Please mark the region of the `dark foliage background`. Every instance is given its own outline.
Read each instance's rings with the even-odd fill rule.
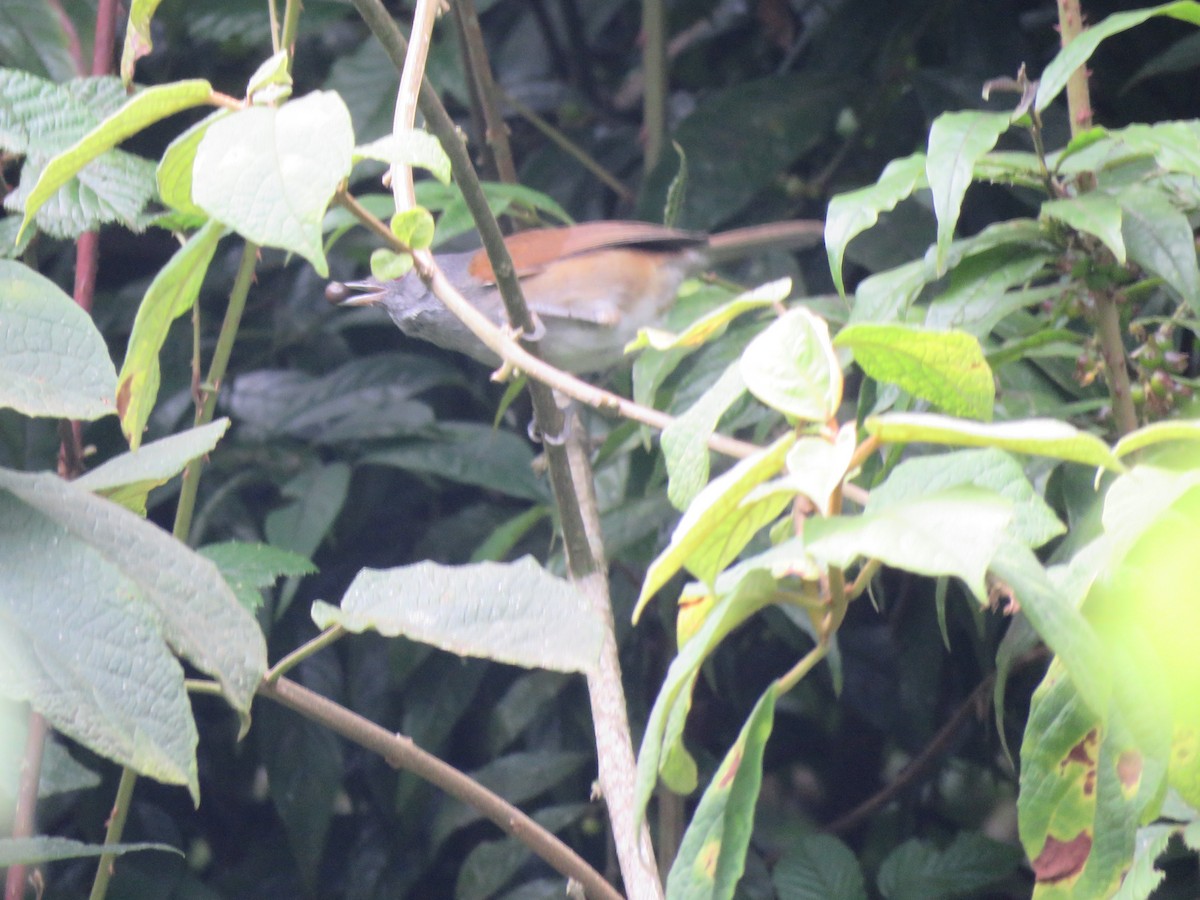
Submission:
[[[321,573],[276,590],[261,613],[274,660],[316,633],[307,611],[312,599],[336,600],[357,570],[427,559],[461,563],[482,554],[557,556],[549,512],[529,524],[517,518],[546,498],[545,485],[528,473],[536,448],[525,438],[526,411],[518,401],[493,435],[491,423],[502,392],[483,368],[406,341],[380,314],[334,311],[311,267],[265,250],[219,410],[236,425],[204,477],[192,541],[262,540],[311,555]],[[1055,5],[1045,0],[681,0],[669,6],[669,30],[685,44],[671,65],[670,128],[687,154],[690,183],[680,225],[709,230],[791,217],[821,217],[832,194],[873,181],[888,160],[923,147],[931,120],[944,110],[981,107],[981,83],[1026,67],[1035,76],[1056,51]],[[194,811],[184,791],[140,783],[126,839],[166,841],[185,850],[186,860],[153,854],[121,860],[110,898],[451,897],[484,897],[522,883],[520,897],[555,896],[548,868],[518,857],[510,865],[478,857],[499,835],[429,788],[279,708],[260,702],[250,739],[236,744],[236,723],[220,701],[198,698],[203,805]],[[1015,775],[984,707],[938,733],[987,676],[1008,619],[978,613],[951,587],[948,650],[942,646],[928,580],[885,573],[872,602],[855,604],[840,636],[846,679],[839,697],[823,670],[781,701],[741,897],[775,897],[767,868],[796,833],[834,822],[870,872],[895,845],[913,836],[947,840],[966,828],[1015,841]],[[469,771],[484,771],[507,796],[547,815],[574,846],[611,871],[600,805],[586,800],[596,770],[583,680],[460,659],[413,644],[364,636],[343,642],[301,666],[297,678]],[[630,187],[636,200],[621,200],[520,117],[509,120],[522,183],[551,195],[577,219],[658,216],[677,161],[671,152],[643,179],[639,124],[639,5],[625,0],[497,0],[478,4],[495,72],[504,90],[545,117]],[[140,83],[201,76],[236,97],[269,49],[265,3],[164,3],[155,18],[155,51],[138,65]],[[660,461],[612,423],[594,422],[601,439],[600,493],[610,537],[618,623],[625,623],[644,567],[674,521]],[[389,130],[397,76],[347,4],[309,0],[295,57],[296,96],[321,87],[342,93],[363,142]],[[687,731],[706,780],[764,686],[792,664],[807,638],[777,611],[730,638],[704,671]],[[1096,120],[1111,126],[1198,114],[1193,69],[1138,76],[1188,32],[1181,23],[1155,22],[1104,44],[1092,62]],[[119,360],[141,293],[175,247],[168,234],[104,230],[95,317]],[[644,721],[674,647],[674,609],[661,600],[636,631],[622,626],[626,684],[634,726]],[[908,202],[850,247],[850,281],[920,255],[933,235],[931,212]],[[110,764],[75,750],[105,783],[47,804],[40,819],[48,832],[99,842],[118,773]],[[191,324],[180,320],[163,355],[163,392],[146,439],[171,433],[190,419]],[[59,441],[52,426],[0,414],[0,457],[10,467],[50,467]],[[749,284],[786,272],[808,296],[832,291],[824,254],[818,250],[760,258],[729,274]],[[432,52],[430,74],[473,138],[452,22],[444,21]],[[997,187],[971,190],[960,226],[968,233],[1031,208],[1019,192]],[[237,264],[237,248],[223,249],[201,296],[202,331],[209,346]],[[888,785],[904,762],[937,741],[940,751],[920,777],[879,809],[843,818]],[[1028,695],[1043,671],[1036,662],[1015,674],[1004,719],[1009,747],[1018,747]],[[362,274],[373,241],[358,229],[341,238],[330,255],[333,278]],[[51,866],[47,897],[84,897],[93,869],[87,861]],[[675,408],[683,408],[720,368],[703,354],[667,388]],[[69,287],[71,246],[43,240],[35,249],[39,269]],[[111,418],[86,428],[97,462],[124,449],[116,423]],[[171,119],[126,148],[155,159],[184,123]],[[1173,872],[1161,896],[1196,896],[1195,872]],[[169,487],[154,495],[151,517],[169,526],[174,495]],[[86,41],[92,5],[81,0],[63,5]],[[1031,877],[1019,873],[986,896],[1027,896]],[[1063,144],[1066,113],[1057,106],[1047,121],[1048,145]],[[49,73],[0,41],[0,64]],[[378,192],[378,171],[361,167],[354,192]],[[1131,4],[1089,2],[1093,21]]]

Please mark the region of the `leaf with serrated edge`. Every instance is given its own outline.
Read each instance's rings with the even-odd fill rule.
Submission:
[[[910,156],[890,161],[874,184],[835,196],[829,201],[825,227],[825,241],[831,274],[839,294],[845,295],[842,267],[846,247],[854,237],[875,225],[881,212],[889,211],[919,188],[926,186],[925,165],[925,153],[917,152]]]
[[[118,505],[48,474],[28,475],[0,470],[0,488],[7,489],[103,556],[140,590],[142,597],[154,610],[165,641],[176,651],[220,683],[225,696],[238,711],[246,714],[266,666],[265,640],[257,623],[238,603],[214,566],[165,532]]]
[[[770,446],[743,460],[706,486],[691,504],[675,528],[668,547],[656,558],[647,571],[644,583],[633,613],[635,624],[649,600],[723,524],[726,518],[754,488],[773,476],[781,467],[796,437],[790,432],[781,436]]]
[[[885,443],[925,442],[955,446],[994,447],[1012,452],[1039,455],[1103,468],[1112,471],[1122,471],[1124,467],[1103,441],[1062,421],[1053,419],[1031,419],[999,423],[979,423],[933,414],[911,413],[889,413],[868,418],[863,424],[867,432]]]
[[[118,404],[123,431],[132,449],[136,450],[157,397],[160,382],[159,355],[173,321],[193,306],[219,242],[225,231],[223,225],[210,221],[185,243],[155,276],[138,309],[118,381]]]
[[[116,375],[105,342],[86,312],[49,280],[20,263],[0,259],[0,407],[10,407],[26,415],[93,420],[115,412]]]
[[[106,496],[140,515],[145,515],[146,496],[150,490],[165,483],[181,471],[192,460],[211,452],[229,427],[230,419],[222,418],[203,426],[197,427],[156,441],[136,451],[130,451],[113,458],[75,480],[75,486]]]
[[[136,587],[83,540],[0,487],[0,695],[30,703],[53,727],[99,754],[165,783],[187,785],[195,801],[199,790],[195,753],[198,738],[184,685],[182,668],[162,640],[153,611],[140,601]]]
[[[952,241],[966,191],[973,178],[976,162],[994,147],[997,141],[1010,125],[1009,113],[969,110],[945,113],[934,120],[930,131],[926,164],[926,174],[933,198],[938,224],[936,259],[936,271],[940,275],[948,270],[948,251]]]
[[[894,384],[916,397],[928,401],[950,413],[983,420],[991,419],[995,398],[994,378],[978,339],[963,331],[930,331],[899,324],[878,324],[861,323],[845,327],[834,341],[834,347],[850,349],[859,365],[868,376],[878,381]]]
[[[181,111],[209,102],[212,97],[212,86],[205,80],[187,80],[149,88],[136,94],[122,107],[81,138],[76,144],[59,154],[46,165],[26,200],[22,232],[44,202],[94,159],[155,122]]]
[[[489,562],[453,567],[427,562],[386,570],[363,569],[351,584],[340,608],[317,602],[311,612],[314,620],[321,629],[336,624],[356,633],[370,629],[391,637],[402,635],[462,655],[481,657],[520,666],[570,672],[590,672],[598,661],[603,626],[578,589],[569,582],[551,575],[529,556],[504,565]]]
[[[350,171],[354,137],[349,113],[338,94],[317,91],[277,108],[256,107],[242,110],[209,125],[196,152],[192,190],[193,200],[198,206],[254,243],[290,250],[306,258],[323,278],[329,274],[321,242],[321,222],[335,190]]]
[[[841,368],[830,341],[828,326],[823,320],[802,306],[786,313],[753,339],[742,353],[740,364],[743,377],[750,392],[767,406],[801,420],[824,424],[834,415],[841,402],[843,385]]]
[[[818,832],[792,839],[772,872],[772,878],[778,896],[790,900],[866,900],[867,896],[861,869],[853,852],[835,836]]]

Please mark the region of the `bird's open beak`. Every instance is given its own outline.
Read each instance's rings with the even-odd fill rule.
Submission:
[[[357,307],[375,305],[381,303],[385,293],[384,286],[373,280],[346,282],[330,282],[325,289],[325,297],[328,302],[339,307]]]

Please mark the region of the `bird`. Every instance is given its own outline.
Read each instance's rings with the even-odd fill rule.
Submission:
[[[527,303],[544,328],[539,345],[542,357],[553,366],[577,375],[601,372],[616,366],[639,329],[658,322],[673,303],[682,281],[708,263],[742,255],[755,246],[812,244],[820,240],[824,223],[808,220],[744,228],[713,235],[644,222],[612,220],[522,231],[504,239]],[[382,283],[374,278],[353,282],[330,282],[325,291],[326,300],[341,307],[381,305],[402,332],[495,367],[501,360],[486,347],[431,293],[414,270],[402,277]],[[436,254],[436,262],[464,298],[500,327],[508,321],[490,262],[483,249],[469,252]]]

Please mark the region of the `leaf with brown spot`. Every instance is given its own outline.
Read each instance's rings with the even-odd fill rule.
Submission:
[[[1043,850],[1031,864],[1039,883],[1057,882],[1078,875],[1089,857],[1093,841],[1091,834],[1087,831],[1082,831],[1069,841],[1063,841],[1051,836],[1047,837]]]

